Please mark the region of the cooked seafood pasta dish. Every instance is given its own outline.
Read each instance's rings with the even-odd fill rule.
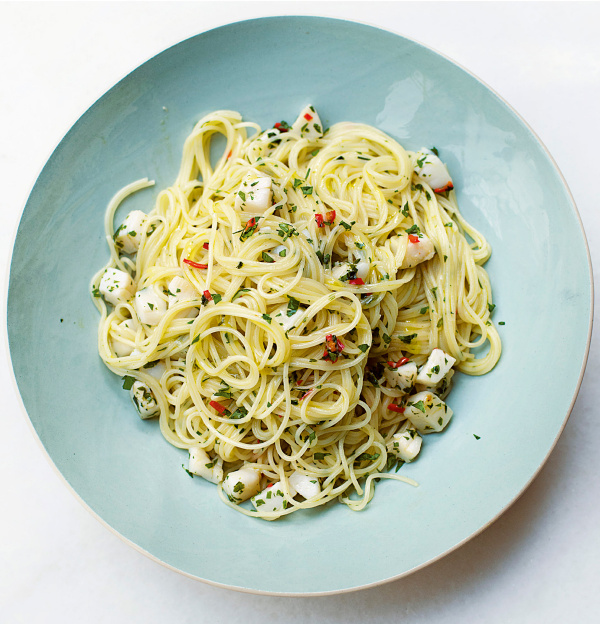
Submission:
[[[116,227],[114,214],[130,195],[154,185],[145,178],[120,189],[108,206],[104,222],[111,261],[92,278],[91,293],[100,314],[97,350],[107,367],[120,377],[141,419],[158,418],[163,436],[173,445],[188,452],[186,471],[215,484],[215,495],[240,512],[269,520],[336,500],[357,511],[365,507],[374,495],[376,479],[394,479],[416,485],[398,469],[416,458],[429,436],[444,431],[454,415],[447,398],[455,371],[477,376],[489,372],[500,358],[501,344],[491,318],[493,307],[490,282],[484,266],[491,252],[488,242],[461,216],[449,171],[435,148],[407,151],[390,136],[366,124],[343,122],[324,128],[314,107],[307,106],[292,125],[282,121],[265,130],[233,111],[219,110],[201,118],[185,141],[179,172],[172,185],[159,191],[147,211],[133,210]],[[174,453],[173,470],[182,460]]]

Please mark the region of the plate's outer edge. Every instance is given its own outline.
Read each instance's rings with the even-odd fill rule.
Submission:
[[[11,375],[22,409],[32,433],[46,456],[50,464],[76,498],[95,518],[129,545],[153,560],[185,576],[215,586],[247,593],[280,596],[314,596],[339,594],[369,588],[399,579],[425,567],[452,552],[480,533],[502,515],[525,491],[539,473],[553,450],[568,420],[576,400],[580,388],[588,358],[593,324],[594,290],[591,258],[582,220],[571,192],[556,162],[542,141],[523,117],[492,88],[470,71],[452,59],[428,45],[394,31],[364,22],[314,16],[275,16],[230,23],[198,34],[184,40],[154,55],[128,73],[86,110],[73,125],[53,151],[51,157],[66,142],[76,126],[85,118],[88,112],[101,103],[103,99],[116,90],[134,73],[161,55],[188,41],[212,32],[227,29],[238,24],[284,19],[304,19],[357,24],[397,36],[433,52],[458,67],[482,85],[502,103],[527,128],[544,151],[560,178],[568,194],[584,240],[588,260],[590,295],[590,308],[587,343],[583,356],[578,379],[568,411],[551,447],[535,472],[528,481],[509,503],[484,525],[461,541],[433,558],[400,574],[362,585],[328,591],[308,592],[276,592],[226,584],[217,582],[191,574],[164,561],[147,551],[112,527],[78,494],[56,465],[41,440],[26,410],[16,377],[10,353],[10,343],[8,329],[8,304],[4,310],[3,333],[7,356],[11,362]],[[6,279],[5,295],[6,302],[10,295],[10,280]],[[14,231],[12,249],[15,245],[20,224],[20,220]],[[47,161],[36,179],[34,186],[42,175],[48,163]],[[27,206],[28,200],[21,210],[21,218]],[[6,270],[9,276],[12,266],[10,262]]]

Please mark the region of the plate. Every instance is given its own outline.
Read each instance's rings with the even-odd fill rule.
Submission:
[[[520,495],[541,467],[558,438],[574,402],[586,362],[592,315],[591,267],[581,221],[563,178],[541,143],[518,115],[474,76],[434,51],[396,34],[352,22],[312,17],[278,17],[235,23],[186,40],[146,62],[111,89],[78,120],[53,153],[36,182],[23,213],[13,249],[7,311],[9,341],[15,377],[28,415],[49,457],[84,504],[129,543],[159,561],[194,578],[244,591],[297,595],[348,591],[401,577],[444,555],[483,529]],[[358,513],[336,504],[269,523],[238,514],[220,502],[212,484],[189,477],[182,468],[187,454],[164,442],[156,422],[139,421],[119,380],[106,369],[95,351],[98,315],[88,296],[88,280],[109,258],[103,235],[104,210],[113,193],[129,182],[147,176],[158,184],[127,201],[126,209],[151,209],[157,192],[175,179],[184,139],[198,119],[213,109],[233,109],[266,128],[281,119],[292,120],[307,102],[316,106],[326,126],[344,120],[369,123],[396,137],[407,149],[436,145],[450,166],[463,215],[489,239],[494,251],[487,268],[491,276],[504,351],[498,366],[481,378],[460,377],[449,399],[456,416],[445,433],[430,436],[418,461],[401,469],[421,484],[416,488],[392,481],[381,482],[369,507]]]

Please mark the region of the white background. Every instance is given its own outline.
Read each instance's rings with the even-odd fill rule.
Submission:
[[[134,551],[79,505],[47,460],[31,431],[11,379],[8,356],[0,358],[1,405],[0,474],[0,622],[178,623],[231,622],[428,622],[443,623],[598,622],[600,610],[600,436],[597,377],[600,357],[595,338],[580,394],[564,433],[546,465],[523,497],[482,534],[442,560],[400,581],[352,594],[308,599],[249,595],[212,587],[189,579],[163,567]],[[569,184],[585,225],[594,263],[598,267],[600,176],[598,170],[600,79],[600,3],[263,3],[139,3],[0,4],[0,240],[5,282],[14,235],[24,203],[39,171],[68,128],[101,94],[140,63],[179,40],[232,21],[273,14],[311,14],[354,19],[385,27],[438,49],[473,72],[505,98],[527,120],[551,152]]]

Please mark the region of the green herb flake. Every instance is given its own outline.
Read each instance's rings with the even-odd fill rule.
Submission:
[[[229,415],[229,418],[235,420],[243,418],[248,415],[247,414],[247,409],[242,406],[238,406],[235,411]]]
[[[367,453],[363,453],[356,457],[354,461],[356,462],[365,461],[373,461],[377,460],[380,456],[380,454],[379,453],[371,454]]]
[[[182,467],[188,475],[192,478],[194,477],[194,474],[187,469],[183,463],[182,466]]]
[[[267,314],[262,314],[262,318],[269,324],[271,324],[272,318]]]
[[[295,299],[295,298],[288,295],[289,303],[288,301],[287,312],[287,316],[289,317],[294,315],[298,309],[299,307],[299,301]]]
[[[251,291],[250,290],[249,288],[241,288],[236,292],[232,298],[232,302],[233,301],[244,293],[247,292]]]
[[[413,333],[405,336],[398,336],[399,340],[405,344],[410,344],[414,338],[416,338],[418,334],[417,333]]]
[[[367,344],[360,344],[362,345],[358,345],[358,349],[362,352],[364,353],[369,350],[369,345]]]
[[[409,405],[411,405],[422,412],[425,413],[425,406],[423,400],[421,400],[415,403],[409,403]]]
[[[127,390],[131,389],[135,381],[136,381],[134,377],[130,376],[124,376],[123,379],[123,389]]]

